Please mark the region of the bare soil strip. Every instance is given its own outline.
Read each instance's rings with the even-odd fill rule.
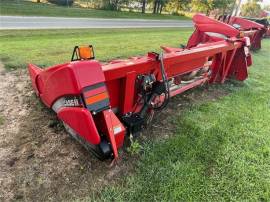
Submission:
[[[62,126],[57,120],[55,114],[46,108],[42,104],[32,91],[26,70],[19,70],[8,72],[1,68],[0,79],[0,114],[4,118],[4,122],[0,127],[0,201],[11,201],[15,200],[32,201],[63,200],[87,196],[92,192],[98,191],[105,185],[110,182],[111,183],[120,176],[123,172],[126,173],[130,163],[125,163],[125,156],[115,167],[109,168],[110,161],[101,162],[95,158],[92,154],[87,153],[79,144],[67,135]]]

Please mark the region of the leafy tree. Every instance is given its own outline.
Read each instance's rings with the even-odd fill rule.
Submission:
[[[158,8],[157,13],[160,13],[161,14],[163,10],[163,9],[165,6],[169,1],[170,0],[161,0]]]
[[[242,16],[251,17],[259,17],[260,14],[262,10],[260,5],[257,3],[260,1],[253,0],[249,0],[247,3],[242,6],[241,10],[241,14]]]
[[[87,2],[88,7],[100,9],[113,10],[121,10],[121,8],[128,8],[130,11],[132,8],[141,9],[141,13],[145,13],[148,8],[152,9],[153,13],[159,14],[163,12],[163,10],[169,11],[171,13],[178,13],[181,11],[190,11],[190,9],[196,12],[202,12],[208,15],[212,9],[218,9],[218,11],[222,11],[222,15],[223,14],[232,7],[234,0],[83,0]],[[52,3],[64,5],[72,5],[74,0],[46,0]],[[41,0],[34,0],[38,2]]]
[[[231,12],[233,9],[235,2],[235,0],[214,0],[213,3],[213,8],[215,9],[219,9],[222,13],[220,14],[224,15],[226,13],[231,13]]]
[[[221,11],[223,15],[225,12],[232,9],[235,2],[234,0],[192,0],[191,5],[193,11],[205,13],[207,15],[209,15],[211,10],[217,9]]]
[[[142,0],[142,13],[145,13],[146,8],[147,0]]]
[[[121,0],[108,0],[106,4],[107,8],[110,10],[118,10],[119,9],[119,5],[121,2]]]
[[[149,0],[149,4],[150,3],[154,6],[152,7],[153,9],[153,13],[161,13],[166,4],[171,0]]]
[[[213,9],[214,5],[214,0],[192,0],[191,5],[193,11],[199,12],[206,13],[206,15],[209,15],[210,11]]]
[[[173,13],[178,13],[180,11],[186,11],[190,9],[190,6],[191,0],[170,0],[167,4],[166,6],[167,10],[168,10]]]
[[[100,7],[107,10],[119,10],[121,6],[121,4],[129,2],[131,0],[101,0],[101,3],[100,1],[101,6]]]

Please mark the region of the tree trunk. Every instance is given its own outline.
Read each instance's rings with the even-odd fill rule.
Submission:
[[[118,5],[119,1],[117,0],[115,2],[115,3],[114,7],[115,5],[115,10],[118,10]]]
[[[158,14],[160,9],[160,1],[158,1],[157,8],[156,7],[156,12],[154,12]]]
[[[161,14],[163,9],[163,4],[161,4],[159,13]]]
[[[155,14],[156,13],[157,5],[158,0],[155,0],[154,3],[153,14]]]
[[[233,8],[232,6],[231,16],[234,16],[234,14],[237,4],[237,0],[235,0],[234,3]]]
[[[237,6],[235,16],[239,16],[239,11],[241,7],[241,4],[242,0],[239,0]]]
[[[159,14],[160,12],[161,7],[162,5],[162,1],[161,0],[157,0],[157,2],[156,13]]]
[[[40,3],[40,0],[37,0],[37,3]]]
[[[145,13],[146,4],[146,0],[142,0],[142,13]]]
[[[175,11],[177,14],[180,9],[180,3],[181,2],[177,1],[176,11]]]

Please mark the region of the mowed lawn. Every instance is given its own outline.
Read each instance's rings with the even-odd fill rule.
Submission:
[[[114,58],[124,58],[130,56],[141,55],[145,54],[149,51],[160,51],[160,45],[167,45],[178,46],[182,43],[185,43],[193,30],[189,28],[185,29],[169,28],[151,29],[88,29],[66,30],[24,30],[0,31],[0,58],[7,68],[15,68],[26,67],[27,63],[34,63],[43,67],[70,61],[73,49],[75,45],[84,45],[93,44],[97,60],[105,61]]]
[[[85,201],[91,201],[95,196],[97,200],[112,201],[269,201],[270,197],[270,67],[270,39],[265,39],[262,44],[263,49],[253,54],[253,65],[249,70],[249,79],[242,83],[229,81],[224,85],[213,85],[211,89],[223,89],[229,94],[213,101],[202,101],[191,104],[170,119],[171,123],[177,127],[174,135],[166,139],[147,141],[143,145],[143,149],[138,158],[134,172],[107,187],[100,187],[100,193],[91,194]],[[144,54],[148,51],[160,51],[159,46],[164,45],[178,46],[180,43],[184,43],[191,34],[191,29],[178,29],[108,29],[100,30],[96,29],[72,30],[14,31],[1,31],[0,44],[0,58],[7,68],[16,68],[25,67],[27,62],[31,62],[44,66],[55,64],[69,60],[74,45],[83,44],[94,44],[97,59],[104,61],[116,57],[125,57]]]
[[[190,18],[182,16],[163,14],[162,15],[149,13],[143,14],[139,12],[127,12],[122,11],[122,12],[103,10],[98,10],[94,9],[84,8],[73,6],[74,7],[57,6],[52,4],[38,3],[22,0],[0,0],[0,15],[31,16],[39,16],[62,17],[72,17],[95,18],[125,18],[148,19],[162,19],[185,20],[189,20]]]
[[[231,201],[270,201],[270,57],[270,39],[264,39],[262,50],[253,54],[253,65],[249,70],[249,79],[242,84],[232,82],[228,82],[222,87],[231,94],[214,101],[210,101],[192,105],[179,113],[176,117],[171,117],[171,122],[176,125],[177,130],[172,138],[151,144],[147,143],[134,175],[126,177],[124,181],[117,185],[107,187],[103,189],[98,197],[105,201]]]

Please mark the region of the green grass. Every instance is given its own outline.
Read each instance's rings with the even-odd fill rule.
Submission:
[[[68,30],[36,30],[28,31],[24,30],[14,31],[0,31],[0,60],[4,63],[6,68],[13,68],[26,67],[27,63],[34,63],[43,67],[66,62],[70,60],[73,49],[75,45],[86,44],[93,44],[95,49],[96,59],[103,61],[118,57],[121,58],[141,54],[145,54],[149,51],[160,51],[160,45],[168,45],[179,46],[179,44],[185,42],[191,33],[191,29],[162,28],[158,29],[90,29]]]
[[[152,14],[149,13],[143,14],[136,12],[124,12],[110,11],[90,9],[84,8],[74,7],[66,8],[68,7],[57,6],[50,4],[38,3],[40,4],[27,1],[7,0],[0,0],[0,9],[1,7],[0,14],[3,15],[16,15],[29,16],[49,16],[53,17],[57,16],[68,17],[77,17],[100,18],[127,18],[150,19],[166,19],[185,20],[189,20],[190,18],[183,16],[166,15]]]
[[[106,201],[229,201],[270,201],[270,195],[270,80],[270,40],[264,39],[263,44],[263,49],[253,54],[254,64],[250,70],[250,77],[243,85],[238,83],[228,83],[222,87],[231,94],[215,102],[211,101],[191,106],[170,120],[178,127],[176,133],[169,139],[146,144],[145,149],[138,164],[135,174],[125,178],[119,185],[109,186],[102,190],[98,198]]]
[[[230,94],[215,101],[202,101],[198,104],[190,105],[171,118],[171,122],[177,127],[174,135],[167,139],[148,141],[144,142],[144,149],[136,165],[135,172],[123,178],[115,184],[102,188],[96,198],[105,201],[251,201],[269,201],[270,197],[270,68],[269,56],[270,52],[270,40],[266,39],[263,42],[263,49],[253,54],[253,65],[249,70],[249,79],[242,84],[235,82],[228,82],[224,85],[215,85],[209,88],[214,91],[220,88]],[[42,65],[50,65],[69,60],[73,46],[79,44],[95,44],[97,59],[106,60],[117,56],[125,57],[144,53],[148,51],[159,51],[159,45],[166,44],[175,46],[186,41],[191,32],[190,28],[182,30],[166,28],[162,29],[126,29],[116,30],[112,29],[104,30],[95,29],[75,30],[10,31],[1,31],[0,40],[0,56],[6,67],[13,68],[24,67],[27,62],[32,62]]]

